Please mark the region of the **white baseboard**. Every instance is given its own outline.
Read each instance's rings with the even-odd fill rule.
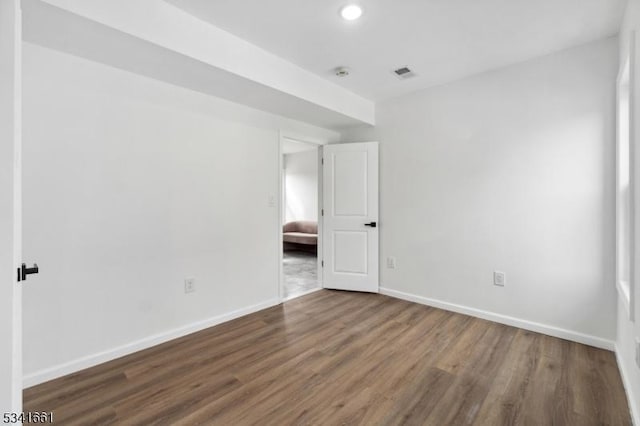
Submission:
[[[633,424],[637,426],[640,426],[640,405],[639,407],[640,399],[638,399],[639,395],[637,396],[633,394],[633,389],[630,382],[629,375],[621,357],[617,346],[615,351],[616,355],[616,358],[619,370],[622,380],[627,396],[629,406]]]
[[[160,333],[104,351],[76,359],[59,365],[34,372],[23,377],[23,387],[26,388],[91,367],[125,356],[192,333],[268,308],[279,304],[278,298],[237,310]]]
[[[520,328],[592,346],[613,351],[615,347],[614,341],[609,340],[598,337],[556,327],[520,319],[491,312],[438,300],[415,295],[381,287],[380,293],[388,296],[442,309],[488,320],[495,322]]]

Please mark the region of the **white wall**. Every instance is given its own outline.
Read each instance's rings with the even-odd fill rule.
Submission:
[[[640,425],[640,370],[635,363],[635,339],[640,338],[640,290],[637,278],[640,271],[640,241],[640,227],[636,221],[635,266],[636,271],[635,312],[636,319],[635,323],[629,320],[628,313],[621,298],[618,304],[618,324],[616,344],[619,364],[634,416],[635,425]],[[636,30],[635,70],[634,75],[636,88],[632,96],[635,104],[635,109],[632,122],[636,132],[634,169],[636,174],[635,179],[635,194],[638,194],[640,182],[640,150],[638,146],[638,138],[640,127],[640,0],[630,0],[628,4],[620,34],[620,62],[622,63],[626,57],[629,47],[630,32]],[[636,214],[639,209],[636,205]]]
[[[16,282],[16,268],[20,261],[20,231],[20,151],[21,71],[21,33],[20,2],[16,0],[0,1],[0,237],[0,303],[0,413],[11,412],[20,412],[22,408],[21,379],[21,318],[20,314],[21,296],[21,287]]]
[[[278,208],[268,201],[277,197],[279,181],[279,129],[319,140],[336,140],[338,134],[285,119],[30,44],[24,44],[24,248],[26,258],[38,260],[42,272],[38,281],[24,288],[24,359],[28,385],[172,337],[184,331],[209,325],[238,312],[278,302]],[[196,294],[183,294],[183,279],[196,277]]]
[[[284,155],[285,181],[285,222],[304,220],[307,221],[318,221],[318,152],[315,148],[314,150],[289,154]]]
[[[387,256],[397,256],[397,270],[381,268],[381,286],[430,303],[476,309],[475,313],[489,313],[507,322],[532,326],[545,331],[611,348],[615,335],[616,301],[614,285],[614,91],[617,68],[617,39],[609,39],[385,102],[377,106],[376,128],[356,129],[343,133],[343,141],[379,140],[381,145],[381,266]],[[506,271],[507,284],[503,289],[493,285],[493,270]]]

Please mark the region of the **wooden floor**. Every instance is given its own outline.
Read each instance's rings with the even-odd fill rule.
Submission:
[[[322,291],[87,370],[25,390],[25,411],[53,411],[56,424],[161,424],[278,425],[301,424],[326,425],[358,424],[479,425],[631,425],[629,412],[614,355],[606,351],[486,321],[373,294]]]

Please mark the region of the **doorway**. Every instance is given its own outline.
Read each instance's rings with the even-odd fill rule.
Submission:
[[[289,300],[321,289],[321,245],[320,220],[321,216],[320,205],[321,162],[320,145],[287,137],[281,137],[281,208],[280,227],[282,235],[280,248],[281,262],[281,272],[280,294],[282,300]]]

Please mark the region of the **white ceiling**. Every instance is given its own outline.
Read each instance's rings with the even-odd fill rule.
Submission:
[[[196,16],[325,78],[329,79],[362,96],[377,101],[529,59],[617,34],[626,0],[358,0],[364,10],[363,18],[353,23],[340,19],[339,10],[350,0],[167,0],[173,4]],[[400,81],[390,72],[395,68],[409,65],[418,76]],[[346,66],[352,69],[351,76],[341,79],[335,77],[332,70],[338,66]]]
[[[226,109],[229,113],[241,105],[270,113],[271,117],[262,116],[264,120],[277,123],[293,132],[305,134],[309,131],[323,140],[338,137],[337,130],[374,122],[374,106],[372,102],[347,91],[244,41],[203,21],[181,11],[161,0],[108,0],[22,0],[23,38],[26,41],[209,95],[237,104]],[[300,123],[282,121],[284,117],[319,127],[315,129],[308,128],[303,132],[299,130]],[[253,112],[245,111],[243,116],[256,118]]]

